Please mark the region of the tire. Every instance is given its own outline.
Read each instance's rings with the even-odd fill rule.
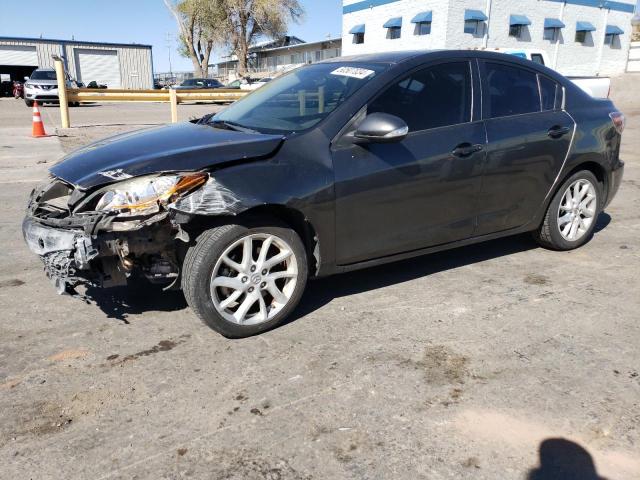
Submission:
[[[296,232],[275,220],[259,221],[224,225],[207,230],[200,235],[186,253],[182,271],[182,288],[188,304],[206,325],[228,338],[243,338],[255,335],[273,328],[282,323],[292,312],[299,302],[306,284],[308,273],[308,264],[304,245]],[[244,245],[248,237],[252,246],[251,263],[256,267],[260,265],[260,256],[257,250],[269,237],[273,237],[266,253],[267,261],[287,251],[292,252],[286,260],[268,269],[249,270],[249,267],[235,270],[222,259],[223,255],[238,261],[236,267],[246,266]],[[277,283],[278,292],[289,299],[285,302],[277,302],[275,296],[271,296],[271,287]],[[233,282],[233,287],[215,286],[212,291],[212,284],[227,278]],[[240,296],[231,303],[232,307],[224,308],[224,302],[240,292]],[[239,321],[236,316],[244,317],[240,310],[246,311],[246,317]],[[287,275],[271,281],[272,275]],[[246,302],[251,303],[250,307],[244,308]]]
[[[30,100],[25,100],[25,102],[26,106],[30,108],[33,107],[34,102]]]
[[[591,171],[581,170],[570,176],[558,190],[550,203],[541,226],[533,234],[535,240],[543,247],[554,250],[565,251],[577,248],[588,242],[592,236],[604,201],[603,196],[602,185]],[[571,188],[570,195],[574,195],[573,188],[583,190],[588,183],[591,187],[580,201],[578,206],[573,209],[567,201],[567,191]],[[575,238],[571,235],[574,231],[573,222],[580,226],[575,229]],[[586,200],[593,193],[594,199]],[[573,218],[570,223],[566,218]],[[585,228],[588,218],[590,220]],[[581,207],[584,203],[585,209]]]

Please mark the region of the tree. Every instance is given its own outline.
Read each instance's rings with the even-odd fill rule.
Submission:
[[[223,42],[221,29],[226,25],[226,15],[221,0],[164,0],[165,4],[175,18],[179,29],[180,50],[183,55],[191,59],[196,76],[206,77],[208,73],[208,65],[214,44]]]
[[[238,57],[238,74],[246,77],[249,49],[250,45],[260,36],[276,38],[286,34],[289,22],[293,21],[297,22],[302,18],[304,11],[298,0],[215,0],[220,3],[225,14],[225,42],[230,48],[231,52]]]

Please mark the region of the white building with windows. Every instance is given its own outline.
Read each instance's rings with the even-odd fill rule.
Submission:
[[[625,72],[632,31],[631,21],[635,8],[635,0],[606,1],[602,0],[343,0],[343,55],[399,50],[433,49],[504,48],[541,49],[547,52],[551,67],[566,75],[613,75]]]

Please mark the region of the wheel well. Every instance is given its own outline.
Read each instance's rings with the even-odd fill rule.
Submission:
[[[286,224],[296,232],[300,237],[305,247],[309,264],[309,274],[312,276],[316,274],[320,265],[319,242],[315,229],[311,223],[302,212],[282,205],[260,205],[241,213],[240,216],[263,217],[274,217]]]
[[[603,195],[606,200],[607,196],[607,192],[608,186],[606,174],[605,169],[599,164],[595,162],[586,162],[578,165],[565,176],[560,185],[568,178],[575,173],[582,170],[587,170],[594,174],[594,175],[598,181],[602,186]]]
[[[278,220],[290,227],[298,234],[304,244],[309,262],[308,271],[311,276],[316,274],[320,266],[319,241],[315,230],[313,226],[300,211],[281,205],[261,205],[247,210],[241,213],[236,217],[232,216],[208,216],[200,215],[194,218],[189,224],[183,227],[189,233],[190,237],[194,239],[205,230],[220,225],[233,222],[243,218],[273,218]]]

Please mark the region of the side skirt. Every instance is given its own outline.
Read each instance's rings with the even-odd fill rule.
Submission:
[[[402,253],[346,265],[336,265],[329,271],[319,272],[318,277],[323,277],[335,274],[348,272],[376,266],[391,263],[398,261],[456,248],[519,234],[535,230],[534,221],[523,226],[503,231],[457,241]]]

